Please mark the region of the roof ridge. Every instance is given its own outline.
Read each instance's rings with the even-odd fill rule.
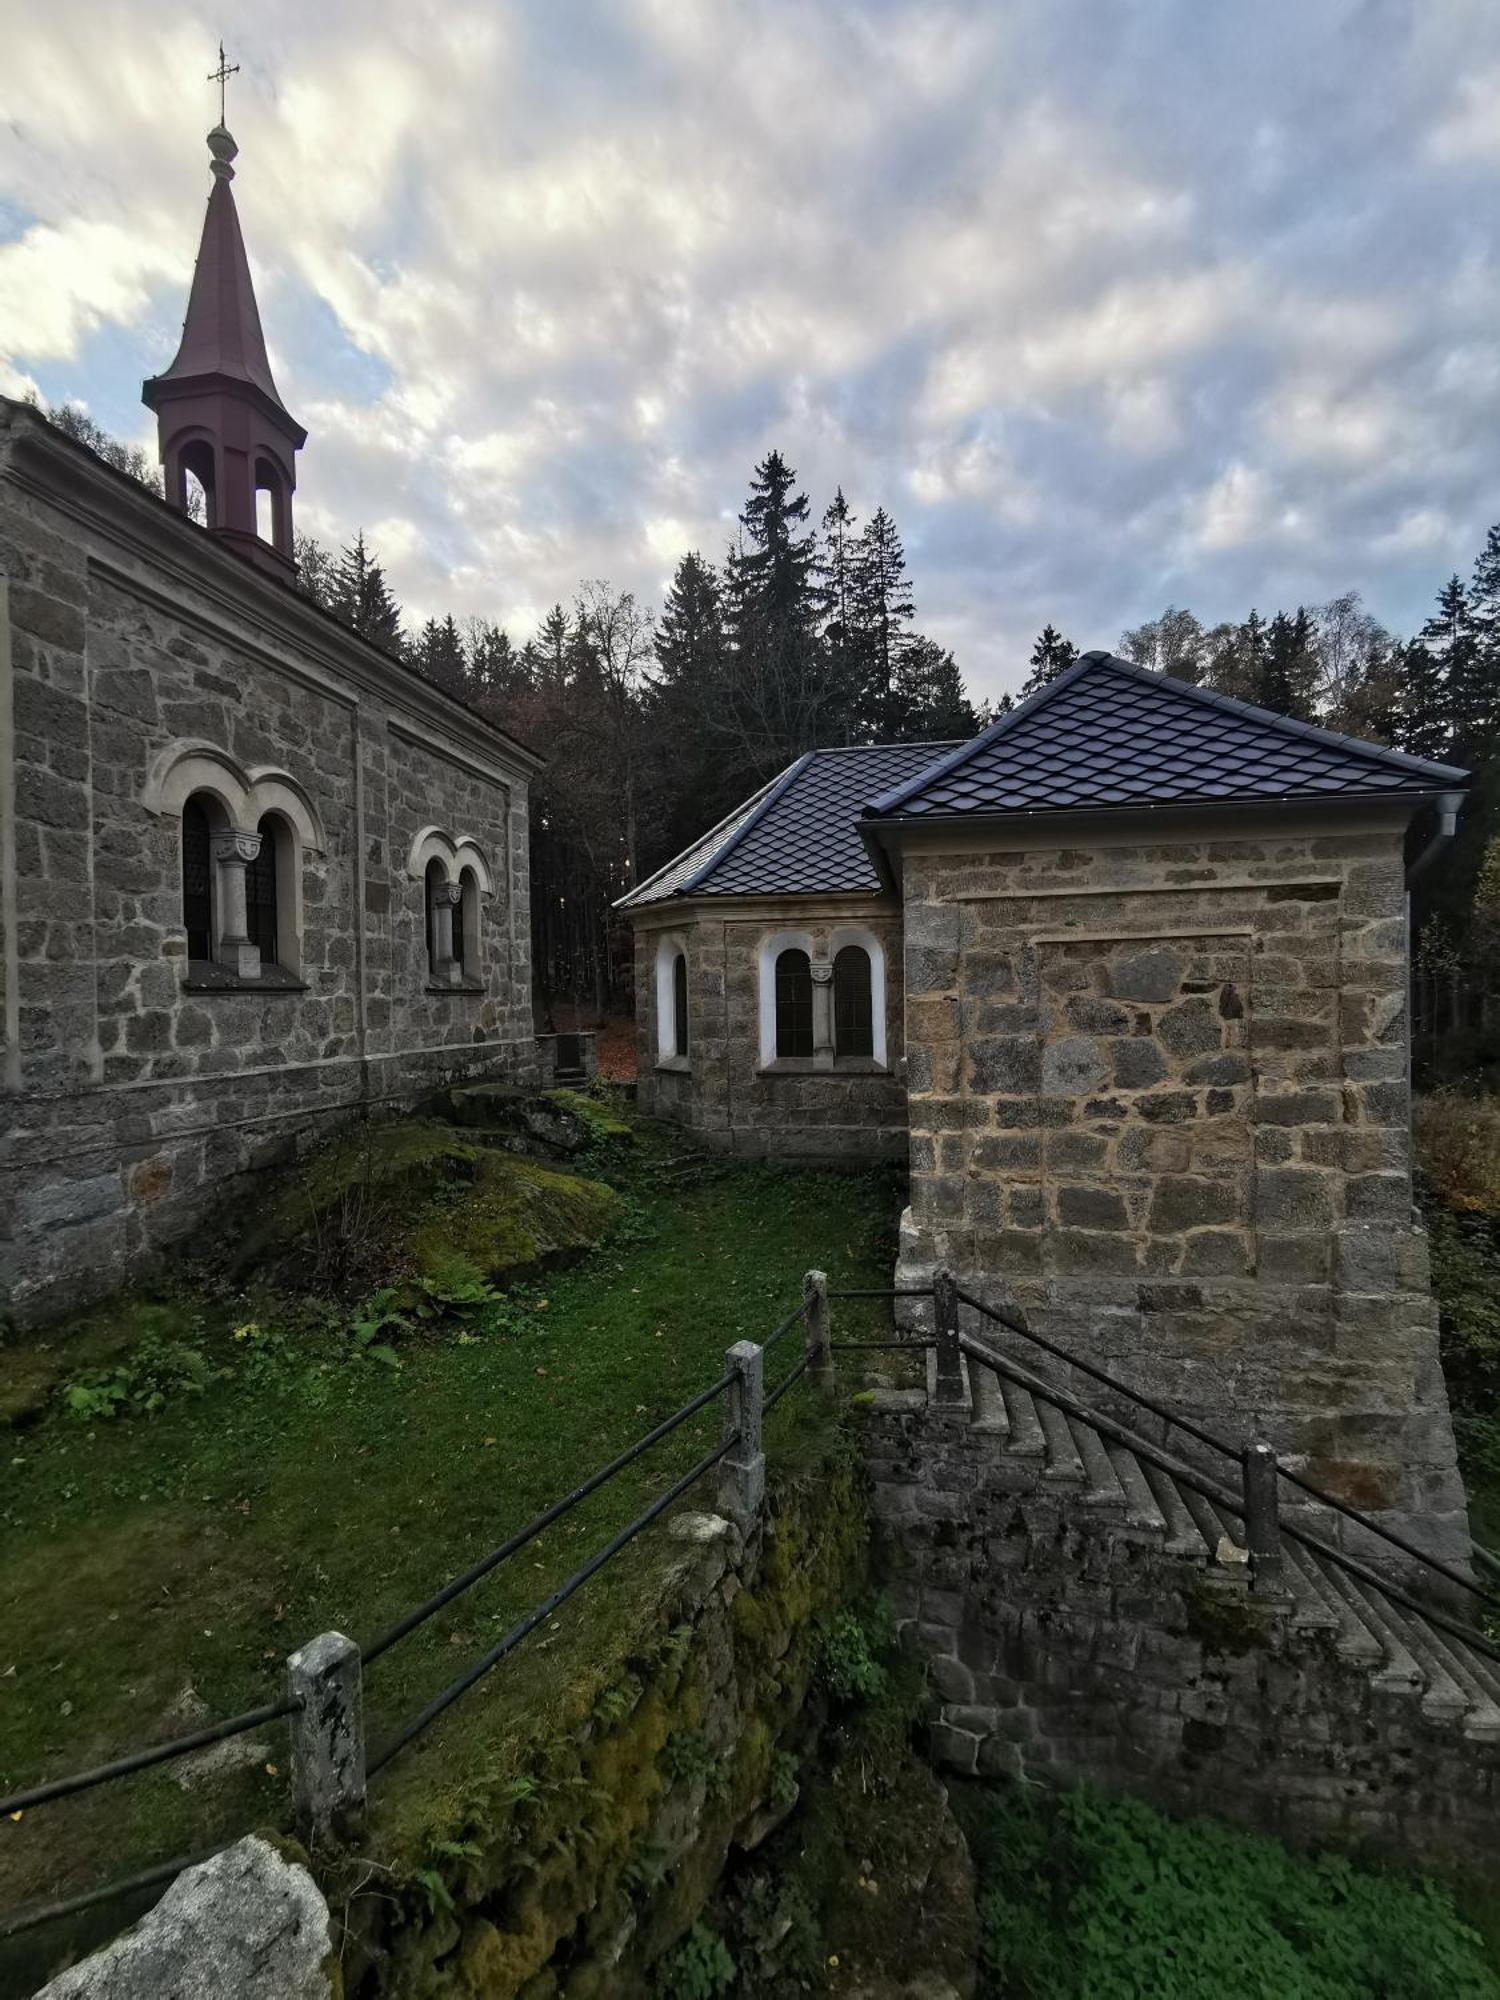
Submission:
[[[1427,760],[1302,721],[1145,667],[1099,649],[1084,654],[1070,667],[957,750],[870,802],[863,810],[862,818],[888,817],[1012,732],[1082,678],[1104,674],[1148,688],[1173,700],[1245,719],[1274,735],[1321,745],[1363,762],[1369,768],[1425,777],[1438,782],[1462,783],[1469,775],[1462,768]]]

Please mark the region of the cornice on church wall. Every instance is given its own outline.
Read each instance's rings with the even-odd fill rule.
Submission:
[[[546,761],[457,697],[438,688],[370,643],[295,588],[244,559],[129,475],[119,471],[64,433],[31,406],[0,395],[0,466],[13,483],[90,530],[112,549],[115,559],[91,552],[91,561],[125,587],[134,588],[176,614],[223,637],[231,624],[233,643],[281,671],[290,671],[331,698],[354,704],[366,693],[437,737],[458,756],[491,758],[508,780],[525,783]],[[182,593],[201,600],[200,611]]]

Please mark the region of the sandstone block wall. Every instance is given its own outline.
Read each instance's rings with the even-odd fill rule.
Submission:
[[[902,1158],[906,1148],[905,1090],[901,1077],[902,995],[900,915],[889,901],[807,898],[725,908],[723,898],[642,911],[635,919],[635,988],[637,996],[638,1100],[646,1114],[682,1124],[706,1149],[762,1157],[855,1160]],[[760,952],[766,938],[790,930],[808,934],[815,954],[827,954],[832,931],[852,927],[869,932],[885,949],[887,1063],[841,1059],[830,1069],[807,1062],[762,1064],[760,1037]],[[690,1053],[686,1062],[659,1062],[655,967],[662,938],[681,940],[688,961]]]
[[[362,1106],[407,1102],[427,1086],[479,1070],[528,1076],[535,1061],[530,998],[526,758],[396,667],[377,662],[296,594],[260,574],[28,415],[0,420],[0,948],[6,1141],[0,1161],[0,1307],[26,1319],[104,1290],[191,1228],[249,1172],[320,1136]],[[149,811],[144,800],[152,763],[185,742],[209,743],[243,768],[277,766],[300,785],[322,820],[323,847],[302,853],[302,990],[188,990],[179,816]],[[433,823],[480,842],[494,878],[482,919],[482,991],[429,992],[424,886],[406,873],[413,835]]]
[[[1330,1634],[1294,1630],[1282,1609],[1217,1583],[1211,1569],[1165,1552],[1159,1539],[1113,1522],[997,1456],[993,1439],[923,1409],[866,1416],[865,1439],[882,1568],[906,1642],[927,1660],[935,1712],[933,1747],[938,1760],[961,1772],[1059,1783],[1085,1780],[1144,1794],[1173,1812],[1209,1811],[1293,1839],[1325,1839],[1466,1867],[1493,1850],[1500,1807],[1500,1748],[1423,1714],[1417,1692],[1395,1692],[1337,1654]]]
[[[1028,843],[909,852],[904,867],[912,1192],[903,1241],[903,1282],[945,1262],[995,1304],[1019,1306],[1036,1326],[1239,1439],[1254,1430],[1326,1488],[1405,1521],[1428,1546],[1465,1556],[1467,1534],[1420,1230],[1414,1226],[1410,1184],[1403,816],[1297,823],[1288,808],[1232,831],[1190,823],[1087,845]]]

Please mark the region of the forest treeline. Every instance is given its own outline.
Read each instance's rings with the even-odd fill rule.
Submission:
[[[714,823],[761,783],[810,747],[893,739],[942,741],[965,737],[1013,701],[975,708],[953,655],[921,632],[900,534],[884,506],[861,522],[838,489],[816,522],[786,458],[772,450],[755,466],[731,542],[719,560],[684,552],[658,614],[602,581],[586,582],[519,643],[490,619],[447,615],[409,623],[362,532],[339,553],[299,537],[299,587],[366,637],[542,753],[548,765],[533,794],[533,896],[539,983],[548,999],[629,1004],[628,938],[609,908],[615,898]],[[1495,526],[1466,578],[1451,576],[1419,633],[1400,638],[1369,614],[1357,593],[1211,625],[1179,606],[1119,636],[1118,650],[1137,663],[1309,722],[1471,769],[1475,777],[1456,843],[1442,868],[1423,881],[1416,914],[1428,962],[1500,960],[1500,523]],[[146,454],[117,444],[82,412],[64,405],[50,418],[123,471],[160,488]],[[1020,700],[1072,664],[1078,649],[1049,622],[1034,644]]]

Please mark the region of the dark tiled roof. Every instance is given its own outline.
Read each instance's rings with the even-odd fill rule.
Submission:
[[[929,769],[889,788],[864,808],[868,817],[942,816],[967,813],[1035,812],[1422,793],[1459,784],[1467,774],[1293,721],[1098,652],[1089,654],[1027,702]]]
[[[858,833],[861,810],[872,797],[904,784],[941,759],[951,744],[881,744],[809,752],[697,843],[619,901],[619,908],[638,908],[680,895],[766,895],[880,891],[883,885]]]

